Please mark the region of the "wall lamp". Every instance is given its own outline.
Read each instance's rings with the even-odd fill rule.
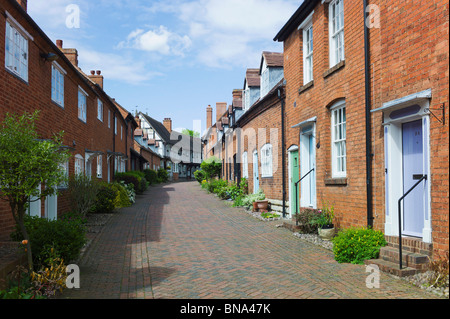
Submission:
[[[45,60],[49,62],[57,61],[56,60],[60,57],[56,54],[51,52],[47,53],[42,53],[40,56]]]

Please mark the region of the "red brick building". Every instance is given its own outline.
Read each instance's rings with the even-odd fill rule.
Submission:
[[[275,40],[284,43],[286,94],[287,145],[297,145],[299,149],[292,152],[300,158],[300,177],[315,169],[300,184],[300,206],[320,207],[324,200],[336,208],[336,225],[343,228],[369,225],[381,230],[394,241],[399,235],[398,201],[415,183],[419,183],[412,193],[401,202],[402,234],[411,238],[419,245],[438,253],[448,250],[448,211],[449,207],[448,174],[449,145],[448,140],[448,14],[449,6],[448,1],[425,2],[421,1],[369,1],[366,14],[363,2],[336,0],[330,1],[306,0],[276,36]],[[428,178],[418,182],[425,174]]]
[[[64,131],[64,144],[70,151],[72,155],[65,167],[68,177],[78,173],[84,173],[92,178],[107,181],[111,180],[115,171],[125,171],[132,147],[134,124],[128,117],[124,118],[113,100],[103,90],[103,77],[99,71],[92,71],[90,75],[84,74],[78,66],[78,54],[76,50],[63,48],[63,43],[59,39],[55,45],[26,12],[26,1],[0,0],[0,61],[4,61],[4,65],[0,69],[0,122],[4,119],[6,112],[21,114],[26,111],[31,113],[39,109],[40,115],[37,126],[38,135],[44,139],[52,137],[54,133]],[[63,187],[58,196],[30,204],[30,214],[50,218],[54,218],[70,209]],[[0,202],[0,240],[7,240],[14,223],[9,207],[6,203]]]

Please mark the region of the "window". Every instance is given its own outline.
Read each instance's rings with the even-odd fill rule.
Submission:
[[[244,92],[244,110],[248,110],[250,107],[250,88],[247,86]]]
[[[265,144],[261,149],[261,176],[264,177],[270,177],[273,175],[272,168],[272,145],[270,144]]]
[[[120,137],[121,135],[121,141],[123,138],[123,127],[121,124],[121,132]]]
[[[341,101],[332,106],[331,111],[332,112],[331,116],[332,124],[331,122],[332,134],[332,177],[346,177],[346,113],[345,102]]]
[[[303,29],[303,70],[304,84],[306,84],[313,80],[313,27],[311,22],[307,27]]]
[[[243,170],[243,178],[248,178],[248,153],[246,152],[244,152],[242,156]]]
[[[5,67],[13,73],[20,77],[25,81],[28,81],[28,40],[20,30],[22,28],[17,26],[8,19],[6,22],[6,30],[5,59]]]
[[[80,88],[79,87],[78,96],[78,118],[84,122],[86,122],[86,121],[87,115],[86,117],[87,109],[87,94]]]
[[[84,159],[81,155],[77,154],[75,157],[75,175],[83,174],[84,172]]]
[[[68,160],[65,162],[60,164],[60,169],[63,175],[65,180],[58,186],[59,189],[63,189],[68,187],[69,168],[69,162]]]
[[[329,19],[330,27],[329,26],[330,33],[330,67],[334,66],[341,61],[345,59],[344,54],[344,13],[343,0],[335,0],[330,3],[329,8]]]
[[[103,122],[103,103],[99,98],[98,101],[98,108],[97,106],[98,119]]]
[[[117,135],[117,117],[114,117],[114,127],[115,135]]]
[[[64,107],[64,74],[67,74],[66,73],[55,61],[52,65],[52,73],[51,92],[52,100],[56,103],[62,107]]]
[[[109,109],[108,110],[108,128],[110,128],[111,124],[111,113]]]
[[[268,93],[270,89],[269,88],[270,85],[269,80],[269,69],[267,66],[266,62],[264,61],[263,69],[261,75],[261,97],[263,97]]]
[[[97,160],[97,178],[102,178],[102,155],[98,155]]]

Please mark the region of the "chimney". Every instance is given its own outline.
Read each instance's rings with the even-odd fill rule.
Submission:
[[[168,130],[169,133],[173,132],[172,131],[172,120],[169,118],[165,118],[163,122],[164,127]]]
[[[27,13],[27,0],[17,0],[18,4],[21,5],[21,6]]]
[[[220,120],[223,116],[227,109],[227,103],[222,102],[218,102],[217,104],[216,102],[216,122],[219,122]]]
[[[74,66],[78,66],[78,53],[76,49],[72,48],[64,49],[63,46],[63,41],[61,40],[56,40],[56,44],[59,49],[64,53],[67,58]]]
[[[141,121],[138,115],[135,116],[135,120],[137,123],[139,128],[141,128]]]
[[[237,99],[241,99],[242,97],[242,90],[240,89],[237,89],[233,90],[233,100]]]
[[[96,71],[92,70],[91,71],[91,75],[88,76],[93,82],[97,84],[103,89],[103,75],[101,75],[101,71],[99,70]]]
[[[207,128],[208,130],[212,125],[212,114],[213,110],[211,106],[209,105],[208,104],[207,111],[207,116],[206,120]]]

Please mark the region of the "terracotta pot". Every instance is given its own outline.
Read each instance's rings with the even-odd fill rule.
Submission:
[[[267,211],[268,209],[268,201],[266,200],[262,200],[260,201],[256,201],[258,209],[260,210],[264,210]]]
[[[253,212],[257,212],[258,210],[258,206],[257,202],[253,202]]]

